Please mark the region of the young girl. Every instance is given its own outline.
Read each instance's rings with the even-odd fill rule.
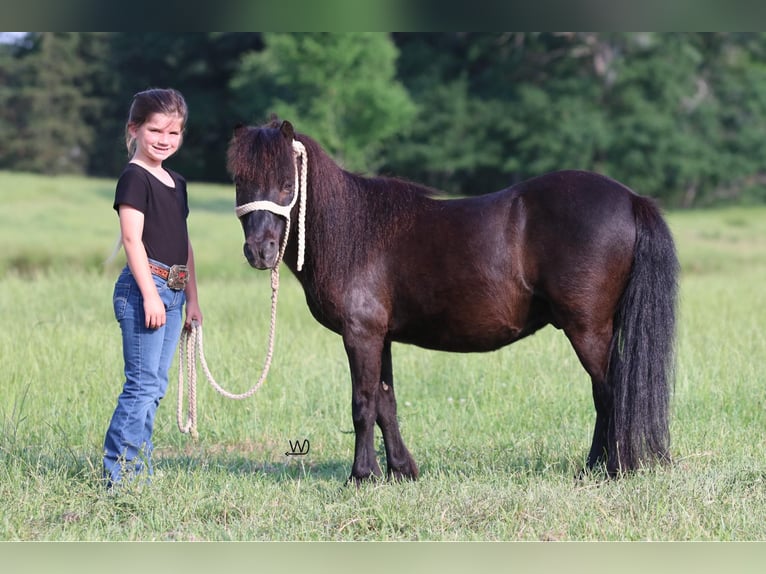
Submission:
[[[193,251],[188,235],[186,221],[189,212],[185,179],[179,174],[162,166],[180,147],[188,113],[184,97],[174,89],[151,89],[134,95],[126,127],[126,142],[131,158],[117,182],[114,209],[118,212],[123,246],[127,257],[127,264],[116,281],[113,297],[114,311],[121,328],[125,381],[107,432],[104,445],[104,477],[109,487],[142,472],[151,474],[152,434],[156,411],[168,385],[168,375],[183,325],[182,308],[186,304],[186,329],[195,321],[202,323],[202,314],[198,303]]]

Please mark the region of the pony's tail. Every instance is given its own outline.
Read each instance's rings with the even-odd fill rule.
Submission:
[[[632,271],[616,312],[607,378],[607,382],[613,390],[613,410],[609,427],[607,471],[612,475],[636,469],[654,462],[670,460],[669,406],[675,363],[675,332],[679,266],[671,232],[653,201],[634,195],[633,205],[636,227],[636,238]]]

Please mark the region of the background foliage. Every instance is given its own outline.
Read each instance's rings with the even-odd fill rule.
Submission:
[[[113,178],[127,158],[121,142],[131,94],[149,87],[172,85],[185,93],[192,110],[184,148],[172,165],[193,180],[227,182],[224,155],[232,127],[239,121],[261,124],[275,112],[315,138],[350,170],[394,174],[426,183],[452,194],[481,194],[547,171],[563,168],[591,169],[610,175],[674,208],[735,201],[763,202],[766,167],[761,144],[766,125],[766,34],[756,33],[307,33],[30,33],[21,42],[0,45],[0,168],[51,174],[80,174]]]

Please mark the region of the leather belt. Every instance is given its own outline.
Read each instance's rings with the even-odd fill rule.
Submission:
[[[149,266],[151,273],[167,281],[168,287],[174,290],[182,290],[188,282],[189,276],[187,265],[174,265],[168,269],[150,262],[149,261]]]
[[[149,262],[149,266],[151,273],[163,279],[167,280],[169,273],[169,269],[165,268]]]

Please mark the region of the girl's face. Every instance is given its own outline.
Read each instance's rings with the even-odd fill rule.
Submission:
[[[160,113],[150,115],[146,122],[139,126],[132,125],[128,127],[131,136],[135,138],[136,146],[136,151],[133,158],[151,165],[159,165],[177,151],[182,142],[183,118],[176,115],[168,115]]]

